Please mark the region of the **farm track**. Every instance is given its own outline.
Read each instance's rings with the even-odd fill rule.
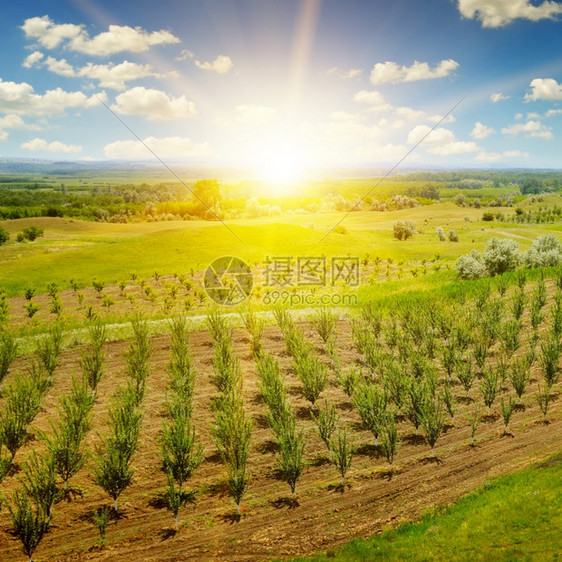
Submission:
[[[175,537],[171,531],[172,515],[154,502],[165,487],[165,477],[160,468],[158,438],[163,418],[169,356],[169,335],[152,337],[153,351],[139,449],[133,458],[134,482],[120,500],[122,517],[108,528],[108,546],[101,552],[95,547],[97,531],[90,519],[92,511],[109,502],[108,497],[92,482],[87,465],[72,483],[85,494],[55,505],[53,525],[36,552],[36,560],[132,560],[169,561],[199,559],[259,560],[307,553],[334,548],[358,536],[367,536],[416,517],[432,507],[447,505],[492,477],[539,462],[559,450],[562,439],[562,399],[552,401],[548,426],[539,421],[543,417],[534,399],[540,367],[533,367],[534,382],[525,393],[526,410],[515,412],[510,429],[514,436],[502,436],[503,422],[498,418],[484,421],[478,429],[476,448],[469,446],[470,431],[463,415],[468,406],[461,406],[455,424],[439,440],[436,447],[437,460],[429,459],[429,448],[423,439],[411,437],[411,424],[400,422],[399,431],[405,438],[396,460],[394,473],[390,478],[385,461],[372,446],[372,435],[357,428],[360,419],[330,373],[330,386],[322,395],[336,402],[342,421],[351,423],[355,441],[362,446],[350,471],[349,484],[342,493],[336,487],[338,479],[334,467],[325,460],[325,447],[313,430],[306,402],[300,394],[300,383],[290,371],[291,362],[278,329],[270,326],[263,337],[266,349],[276,355],[287,378],[290,397],[299,414],[299,422],[308,429],[306,456],[310,463],[297,487],[298,507],[288,503],[288,485],[276,479],[272,432],[262,421],[266,411],[258,396],[255,366],[250,354],[248,340],[243,330],[235,330],[233,341],[245,378],[245,405],[255,421],[249,466],[252,477],[247,496],[243,500],[244,515],[239,523],[232,520],[233,507],[221,484],[224,472],[213,447],[209,428],[214,419],[210,407],[215,390],[211,383],[213,347],[208,332],[192,332],[191,343],[197,375],[194,422],[206,449],[206,460],[186,487],[197,491],[194,501],[179,513],[183,527]],[[93,429],[86,439],[88,447],[93,449],[106,429],[108,400],[119,383],[125,381],[123,356],[128,342],[118,341],[106,344],[106,370],[94,409]],[[70,389],[71,374],[79,373],[80,346],[64,350],[52,387],[32,427],[48,431],[48,419],[54,417],[59,397]],[[23,560],[19,542],[10,535],[5,509],[0,524],[0,549],[2,561]],[[352,347],[348,321],[340,321],[337,347],[344,365],[358,359]],[[21,463],[32,448],[42,451],[42,444],[35,439],[18,452],[16,462]],[[14,489],[21,471],[1,484],[4,492]],[[303,323],[308,338],[327,362],[319,341]],[[20,356],[13,368],[15,372],[25,369],[27,359]],[[475,385],[470,394],[481,403],[481,396]],[[465,393],[456,385],[453,392],[459,397]]]

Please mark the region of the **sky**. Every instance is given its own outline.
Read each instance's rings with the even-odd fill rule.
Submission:
[[[262,176],[287,180],[310,169],[392,166],[542,168],[561,168],[562,147],[562,2],[517,0],[167,0],[152,1],[62,0],[55,2],[24,0],[4,4],[0,13],[0,157],[63,160],[143,160],[247,168]]]

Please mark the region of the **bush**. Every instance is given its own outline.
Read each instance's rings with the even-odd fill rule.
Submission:
[[[540,236],[533,242],[532,247],[523,254],[523,261],[526,266],[530,268],[543,267],[551,267],[559,265],[562,261],[562,247],[560,243],[554,235],[547,235],[545,236]]]
[[[396,239],[401,240],[405,240],[413,236],[416,232],[416,226],[414,222],[410,220],[406,220],[404,221],[398,221],[394,223],[393,228],[393,234]]]
[[[475,279],[484,276],[486,272],[486,268],[483,262],[482,255],[474,249],[469,254],[461,255],[456,262],[456,269],[459,276],[463,279]]]
[[[0,227],[0,246],[3,245],[9,241],[10,237],[10,235],[8,231],[3,228]]]
[[[440,241],[444,241],[446,240],[446,236],[443,228],[442,227],[438,227],[436,230],[436,234],[438,238]]]
[[[489,274],[493,276],[515,269],[519,262],[518,244],[514,240],[493,238],[488,242],[482,255],[483,261]]]
[[[454,242],[458,242],[459,240],[458,234],[457,234],[455,230],[450,230],[448,234],[449,241]]]
[[[23,241],[24,238],[30,241],[34,241],[38,238],[44,236],[44,230],[36,226],[31,226],[24,229],[18,236],[18,241]],[[23,238],[20,240],[20,234]]]
[[[487,211],[488,212],[484,212],[482,216],[482,220],[485,221],[490,222],[494,220],[494,213]]]

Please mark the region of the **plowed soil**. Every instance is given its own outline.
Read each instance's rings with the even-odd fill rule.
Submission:
[[[430,449],[422,435],[414,436],[412,426],[405,419],[398,424],[402,442],[392,474],[369,434],[361,429],[358,416],[343,391],[335,384],[335,374],[330,372],[330,387],[321,395],[335,402],[343,423],[349,423],[358,449],[344,489],[338,486],[339,478],[311,421],[309,405],[302,396],[279,330],[270,326],[264,336],[265,348],[280,359],[301,425],[307,429],[306,457],[309,464],[297,487],[297,502],[290,502],[288,485],[279,479],[276,469],[274,437],[265,420],[266,408],[257,389],[255,366],[246,334],[241,330],[234,331],[234,347],[245,376],[245,404],[254,421],[250,462],[251,480],[239,521],[224,485],[224,470],[214,447],[209,429],[213,422],[211,399],[216,392],[211,382],[213,346],[207,332],[193,332],[190,339],[197,373],[194,421],[205,450],[205,461],[186,487],[194,492],[192,501],[180,511],[180,531],[173,532],[173,517],[160,500],[166,483],[157,442],[165,416],[164,402],[168,380],[166,366],[170,358],[169,335],[152,338],[153,353],[139,446],[132,462],[135,472],[133,484],[120,497],[120,516],[109,524],[107,546],[101,551],[97,545],[97,529],[92,520],[92,512],[111,500],[91,479],[91,460],[71,482],[76,493],[53,506],[53,524],[34,555],[35,560],[150,560],[167,561],[197,559],[252,560],[312,553],[335,548],[355,537],[373,535],[390,526],[416,518],[433,507],[447,505],[489,479],[542,460],[562,448],[562,403],[554,386],[548,420],[545,424],[535,398],[541,367],[533,366],[533,379],[524,396],[525,405],[515,412],[506,436],[497,399],[491,416],[482,418],[475,447],[470,446],[470,429],[466,418],[473,405],[462,402],[454,421],[437,443],[435,458],[430,457]],[[128,342],[106,343],[106,369],[94,410],[93,427],[86,440],[88,448],[93,450],[106,430],[108,401],[118,385],[126,380],[124,355]],[[55,375],[55,381],[32,428],[49,431],[49,418],[54,419],[59,398],[70,389],[71,375],[78,374],[81,346],[65,349]],[[11,535],[9,516],[4,506],[0,520],[0,560],[24,560],[19,540]],[[345,366],[359,359],[352,345],[348,321],[341,320],[338,327],[337,347]],[[22,464],[31,448],[43,451],[43,444],[34,436],[16,455],[16,463]],[[18,485],[21,467],[0,486],[6,495]],[[319,340],[307,324],[302,327],[323,358],[328,362]],[[27,358],[19,358],[11,371],[25,371]],[[470,396],[482,405],[482,397],[476,382]],[[461,400],[465,391],[454,385],[454,394]]]

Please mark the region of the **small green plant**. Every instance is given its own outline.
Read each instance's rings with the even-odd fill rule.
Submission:
[[[279,451],[277,458],[279,469],[284,479],[290,487],[291,493],[291,499],[295,500],[295,492],[297,483],[303,471],[305,465],[304,460],[305,438],[305,434],[303,430],[298,431],[296,428],[296,417],[293,413],[283,425],[283,430],[277,435],[277,440],[279,447]]]
[[[94,397],[103,373],[103,361],[104,363],[103,345],[106,341],[107,337],[105,326],[100,323],[94,323],[89,328],[89,348],[83,352],[80,363],[83,375],[89,386]]]
[[[434,448],[438,439],[442,433],[445,421],[445,414],[442,407],[442,403],[437,400],[428,400],[422,408],[421,423],[425,433],[426,439],[431,448],[431,456],[434,457]]]
[[[294,363],[294,368],[297,375],[302,384],[302,391],[304,396],[311,404],[311,410],[315,410],[315,404],[323,390],[326,388],[328,375],[326,367],[317,356],[311,353],[303,353],[302,355],[298,355]]]
[[[498,375],[496,371],[491,370],[484,374],[481,386],[480,387],[484,400],[484,402],[487,407],[487,415],[490,415],[492,405],[500,390],[500,383]]]
[[[468,422],[471,429],[471,444],[474,448],[475,444],[475,439],[477,430],[481,420],[481,413],[479,409],[475,407],[470,414],[468,418]]]
[[[510,395],[508,400],[504,400],[503,396],[500,402],[502,415],[504,422],[504,435],[507,434],[507,429],[515,406],[515,402]]]
[[[25,300],[29,301],[32,299],[36,292],[34,288],[29,286],[24,289]]]
[[[512,300],[511,304],[511,308],[513,316],[515,320],[520,320],[521,317],[525,309],[526,297],[525,293],[523,288],[519,288],[521,289],[515,293]]]
[[[241,399],[234,396],[233,399],[221,401],[221,407],[216,414],[216,425],[212,428],[219,454],[227,470],[227,482],[230,493],[235,503],[238,516],[241,512],[240,507],[242,499],[247,489],[248,483],[247,461],[248,457],[252,428],[251,420],[246,417]]]
[[[345,476],[351,467],[354,454],[355,454],[355,448],[349,437],[346,427],[340,427],[336,435],[331,444],[332,450],[332,462],[339,473],[341,478],[340,485],[342,489],[345,484]]]
[[[62,352],[62,340],[63,334],[61,322],[56,322],[45,336],[38,340],[36,347],[35,353],[41,365],[51,378],[58,364],[59,357]]]
[[[389,471],[392,471],[393,462],[398,450],[399,444],[399,440],[395,418],[393,414],[387,414],[382,426],[381,443],[381,448],[389,464]]]
[[[59,424],[51,423],[51,435],[40,433],[41,438],[45,441],[56,473],[63,480],[63,491],[67,490],[69,481],[84,465],[89,455],[82,449],[82,443],[90,427],[92,416],[93,397],[84,383],[80,382],[74,378],[71,392],[67,395],[62,397],[58,409]]]
[[[549,390],[558,381],[560,376],[559,361],[561,350],[561,346],[557,337],[551,336],[547,341],[541,343],[541,351],[540,360],[545,382]]]
[[[330,445],[333,433],[335,432],[339,419],[336,409],[335,404],[329,402],[325,399],[323,408],[319,409],[317,414],[312,413],[312,416],[316,424],[319,435],[326,446],[330,455],[331,453]]]
[[[16,357],[18,348],[17,342],[11,332],[5,331],[0,334],[0,389],[5,378],[8,374],[11,366]]]
[[[109,508],[105,505],[93,512],[93,519],[97,527],[99,535],[99,545],[100,549],[104,548],[106,544],[106,534],[108,525],[111,519],[111,512]]]
[[[338,321],[338,317],[330,308],[320,308],[315,312],[311,318],[312,325],[322,340],[325,345],[333,338],[336,336],[336,330]]]
[[[103,290],[105,286],[105,282],[96,280],[97,279],[93,279],[92,281],[92,285],[95,290],[98,294],[99,296]]]
[[[46,513],[40,506],[32,504],[25,493],[19,491],[15,491],[12,496],[12,502],[7,504],[11,517],[14,534],[17,536],[22,544],[23,551],[31,562],[33,554],[48,530],[51,522],[51,516]]]
[[[499,295],[503,298],[509,288],[510,282],[509,278],[504,274],[497,276],[495,281],[497,290]]]
[[[469,360],[465,362],[460,362],[458,366],[457,377],[462,386],[466,393],[466,397],[468,398],[476,376],[472,368],[472,364]]]
[[[550,390],[548,386],[542,387],[541,388],[540,384],[536,395],[536,399],[541,411],[543,414],[543,418],[546,422],[546,418],[550,402]]]
[[[109,295],[107,294],[103,294],[102,297],[102,305],[107,308],[109,308],[115,304],[115,300]]]
[[[165,502],[168,509],[170,510],[174,517],[175,531],[177,532],[179,528],[179,512],[181,508],[186,503],[186,499],[182,492],[180,487],[176,490],[175,480],[171,471],[167,471],[167,488],[165,494]]]
[[[34,315],[39,311],[39,307],[34,303],[30,300],[24,307],[26,311],[28,318],[33,318]]]
[[[454,395],[452,394],[451,387],[450,383],[445,383],[442,394],[442,399],[447,411],[451,418],[451,423],[454,424],[454,417],[456,409],[456,401]]]
[[[358,383],[360,379],[360,375],[355,368],[351,367],[351,368],[344,370],[340,371],[338,374],[337,382],[348,397],[352,396]]]
[[[47,284],[47,291],[51,298],[55,298],[58,294],[59,292],[59,288],[56,282],[52,282]]]
[[[520,268],[516,270],[515,275],[517,285],[519,289],[523,290],[527,282],[527,273],[525,269]]]
[[[58,496],[58,492],[56,484],[56,475],[53,460],[50,456],[43,458],[38,457],[35,451],[32,452],[23,467],[24,479],[19,479],[29,497],[33,499],[36,505],[49,517],[51,516],[51,508]]]
[[[528,369],[529,367],[527,361],[515,359],[512,363],[509,378],[510,382],[513,387],[518,398],[519,405],[522,403],[522,396],[529,382],[530,377]]]
[[[352,398],[352,402],[359,414],[364,428],[372,433],[375,439],[375,445],[378,445],[379,434],[385,418],[385,412],[387,404],[387,398],[384,392],[375,384],[365,383],[358,386]]]

